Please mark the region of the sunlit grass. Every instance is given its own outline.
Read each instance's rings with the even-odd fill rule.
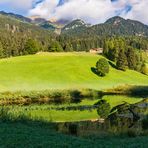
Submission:
[[[129,84],[142,85],[148,85],[148,76],[146,76],[134,71],[128,70],[125,72],[117,70],[113,68],[110,68],[110,72],[107,76],[103,78],[96,75],[91,71],[91,67],[95,67],[97,60],[103,56],[86,53],[48,53],[42,53],[42,54],[26,56],[17,57],[5,59],[0,60],[0,91],[16,91],[21,90],[21,91],[25,90],[27,91],[34,90],[57,89],[77,89],[88,88],[100,90],[102,89],[115,87],[119,85]]]

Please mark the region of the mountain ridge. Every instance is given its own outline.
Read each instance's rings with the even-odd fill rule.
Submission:
[[[36,16],[34,19],[30,17],[30,18],[20,15],[12,13],[8,13],[3,11],[0,11],[1,16],[2,15],[11,17],[16,19],[20,21],[28,23],[33,24],[47,30],[52,30],[50,31],[58,32],[58,34],[63,34],[67,35],[80,36],[90,35],[103,36],[101,35],[110,36],[114,35],[123,36],[137,36],[148,37],[148,25],[144,24],[141,22],[134,20],[129,19],[125,19],[119,16],[115,16],[111,18],[110,18],[103,23],[99,24],[91,25],[84,22],[83,20],[79,19],[74,20],[70,22],[69,22],[66,20],[57,21],[53,22],[49,20],[47,20],[43,18],[39,18],[39,16]]]

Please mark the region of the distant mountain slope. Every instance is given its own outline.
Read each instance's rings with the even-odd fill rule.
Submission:
[[[15,14],[13,13],[7,13],[3,11],[0,11],[0,14],[5,16],[9,16],[9,17],[17,19],[24,22],[28,22],[31,23],[32,21],[30,18],[22,16],[22,15]]]
[[[76,20],[75,20],[66,25],[62,28],[62,32],[63,34],[67,34],[72,35],[70,34],[75,35],[85,34],[89,29],[90,25],[86,24],[83,20],[78,19]]]
[[[48,30],[48,31],[34,24],[24,21],[21,20],[15,17],[13,17],[9,15],[0,14],[0,45],[1,43],[5,53],[3,57],[7,57],[15,55],[20,55],[25,54],[24,48],[25,44],[28,39],[32,39],[36,41],[44,50],[47,50],[49,45],[50,41],[55,39],[55,34],[51,31]]]
[[[99,24],[91,26],[87,26],[86,24],[77,25],[78,23],[78,21],[74,21],[71,23],[67,25],[62,29],[62,33],[70,35],[70,34],[77,35],[87,34],[91,35],[120,35],[141,36],[147,36],[148,38],[148,26],[143,24],[140,22],[132,20],[127,20],[117,16],[112,18],[111,18],[104,23],[103,24]],[[80,20],[79,20],[79,22],[84,22]]]

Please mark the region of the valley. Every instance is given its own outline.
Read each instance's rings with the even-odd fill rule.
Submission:
[[[147,53],[148,49],[148,26],[138,21],[127,19],[117,16],[111,18],[100,24],[89,24],[80,19],[70,21],[66,20],[49,20],[38,16],[26,17],[12,13],[7,13],[1,10],[0,15],[0,127],[0,147],[46,147],[68,147],[66,148],[80,147],[85,148],[100,147],[127,147],[131,148],[140,147],[146,148],[148,143],[147,139],[148,137],[148,57]]]

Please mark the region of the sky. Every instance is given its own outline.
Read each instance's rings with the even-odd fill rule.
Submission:
[[[120,16],[126,19],[131,19],[140,21],[148,25],[148,0],[0,0],[0,10],[2,11],[11,12],[27,16],[37,15],[43,18],[49,19],[66,20],[82,19],[88,23],[94,24],[101,23],[105,22],[108,19],[114,16]]]

